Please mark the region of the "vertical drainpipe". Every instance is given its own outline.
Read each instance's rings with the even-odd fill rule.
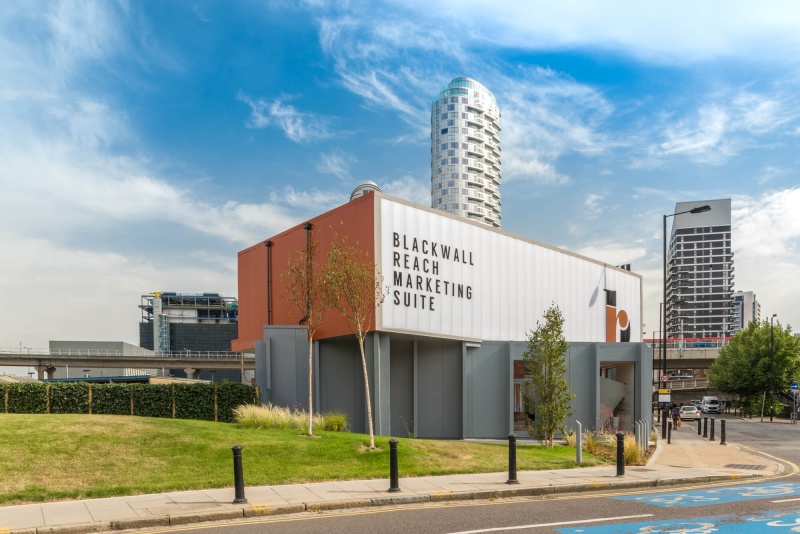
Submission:
[[[271,248],[272,242],[267,240],[268,250],[268,260],[267,264],[268,272],[267,280],[268,286],[268,325],[272,325],[272,282],[271,253]]]
[[[309,221],[303,225],[303,229],[306,230],[306,315],[298,323],[302,325],[309,317],[310,313],[310,302],[311,282],[312,284],[311,275],[310,240],[310,233],[313,226]]]

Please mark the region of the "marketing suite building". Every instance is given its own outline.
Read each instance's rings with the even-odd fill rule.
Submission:
[[[310,236],[318,240],[320,254],[326,253],[337,230],[373,257],[390,290],[384,304],[373,311],[366,352],[376,434],[444,438],[505,437],[510,431],[523,432],[526,415],[532,411],[523,401],[525,379],[522,363],[526,337],[552,304],[558,305],[565,318],[564,333],[568,343],[568,380],[575,397],[570,425],[577,419],[587,428],[610,428],[619,416],[619,428],[631,429],[635,420],[650,419],[652,350],[641,342],[642,279],[635,273],[377,192],[364,195],[239,253],[239,338],[232,343],[232,350],[256,352],[257,380],[269,401],[286,406],[307,406],[307,333],[290,312],[281,278],[291,253],[304,248]],[[337,311],[328,313],[314,341],[314,411],[346,411],[354,431],[366,430],[366,410],[360,354],[355,339]]]

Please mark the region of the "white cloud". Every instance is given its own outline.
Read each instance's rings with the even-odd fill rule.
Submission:
[[[456,19],[462,35],[471,36],[473,42],[516,49],[552,51],[571,50],[584,48],[620,52],[646,61],[669,64],[706,61],[717,58],[742,57],[761,62],[768,61],[791,64],[800,51],[800,6],[789,0],[774,2],[767,7],[754,5],[746,0],[738,0],[723,3],[644,3],[631,0],[614,3],[576,0],[539,2],[532,4],[524,0],[515,0],[499,3],[482,0],[446,0],[434,3],[418,0],[394,1],[414,18],[428,18],[446,23]]]
[[[343,193],[337,192],[313,190],[311,191],[298,191],[291,187],[287,187],[282,190],[270,193],[270,200],[275,204],[286,204],[294,208],[302,208],[309,214],[317,214],[339,205],[349,200]],[[287,228],[289,226],[284,226],[283,229]]]
[[[604,207],[600,205],[600,201],[604,200],[604,195],[594,194],[589,194],[584,201],[584,206],[587,217],[591,218],[595,217],[604,211]]]
[[[413,176],[407,175],[397,179],[391,180],[379,185],[385,193],[425,206],[430,206],[431,202],[431,189],[429,180],[422,181],[414,178]]]
[[[246,95],[240,93],[237,98],[251,107],[251,116],[246,126],[259,129],[271,126],[278,126],[289,139],[298,143],[329,138],[333,135],[328,128],[327,121],[310,113],[300,111],[290,104],[286,104],[280,99],[276,99],[270,102],[260,98],[255,100]]]
[[[222,265],[206,262],[155,265],[146,257],[131,257],[115,252],[99,252],[62,246],[57,242],[40,238],[22,238],[0,231],[0,237],[5,257],[15,259],[4,263],[3,274],[0,278],[0,290],[13,306],[0,309],[0,323],[15,326],[0,333],[0,347],[19,347],[46,348],[50,339],[120,341],[137,344],[141,311],[137,308],[141,295],[154,290],[167,290],[195,292],[199,289],[219,291],[226,295],[236,295],[235,262]]]
[[[350,166],[357,161],[354,156],[337,149],[328,153],[320,155],[320,162],[316,165],[316,169],[321,173],[332,174],[343,181],[347,181],[351,179],[350,170]]]
[[[781,295],[800,295],[800,279],[797,275],[797,269],[800,264],[800,186],[788,189],[768,192],[754,197],[739,196],[733,198],[732,215],[735,231],[732,237],[733,246],[736,253],[734,259],[736,270],[735,286],[737,290],[754,291],[762,304],[762,311],[766,316],[777,312],[785,325],[788,320],[796,330],[800,330],[795,299],[782,299]]]
[[[651,133],[655,138],[664,136],[662,140],[652,144],[646,149],[647,155],[643,157],[634,156],[632,167],[641,169],[658,168],[664,159],[670,157],[686,157],[696,163],[721,166],[742,151],[758,146],[760,137],[777,131],[800,116],[800,101],[792,95],[785,94],[782,89],[775,89],[771,92],[757,93],[745,90],[709,95],[706,99],[714,102],[701,105],[691,115],[674,120],[672,113],[664,114]]]

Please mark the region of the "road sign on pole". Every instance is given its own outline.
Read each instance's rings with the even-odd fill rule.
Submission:
[[[798,390],[798,383],[796,382],[792,382],[791,387],[792,390]]]
[[[663,374],[665,375],[661,375],[661,382],[663,382],[665,383],[669,381],[669,375]]]

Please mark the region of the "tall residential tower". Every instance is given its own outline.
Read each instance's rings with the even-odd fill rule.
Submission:
[[[501,205],[499,187],[501,180],[500,145],[500,112],[493,94],[479,82],[467,77],[458,77],[444,87],[432,105],[431,116],[431,201],[434,208],[497,228],[501,227]]]
[[[684,212],[708,204],[711,209],[706,212],[693,214],[686,213],[674,216],[667,257],[667,283],[666,310],[667,338],[678,338],[727,337],[732,329],[732,301],[734,273],[734,264],[731,243],[731,199],[683,202],[676,204],[675,213]]]

